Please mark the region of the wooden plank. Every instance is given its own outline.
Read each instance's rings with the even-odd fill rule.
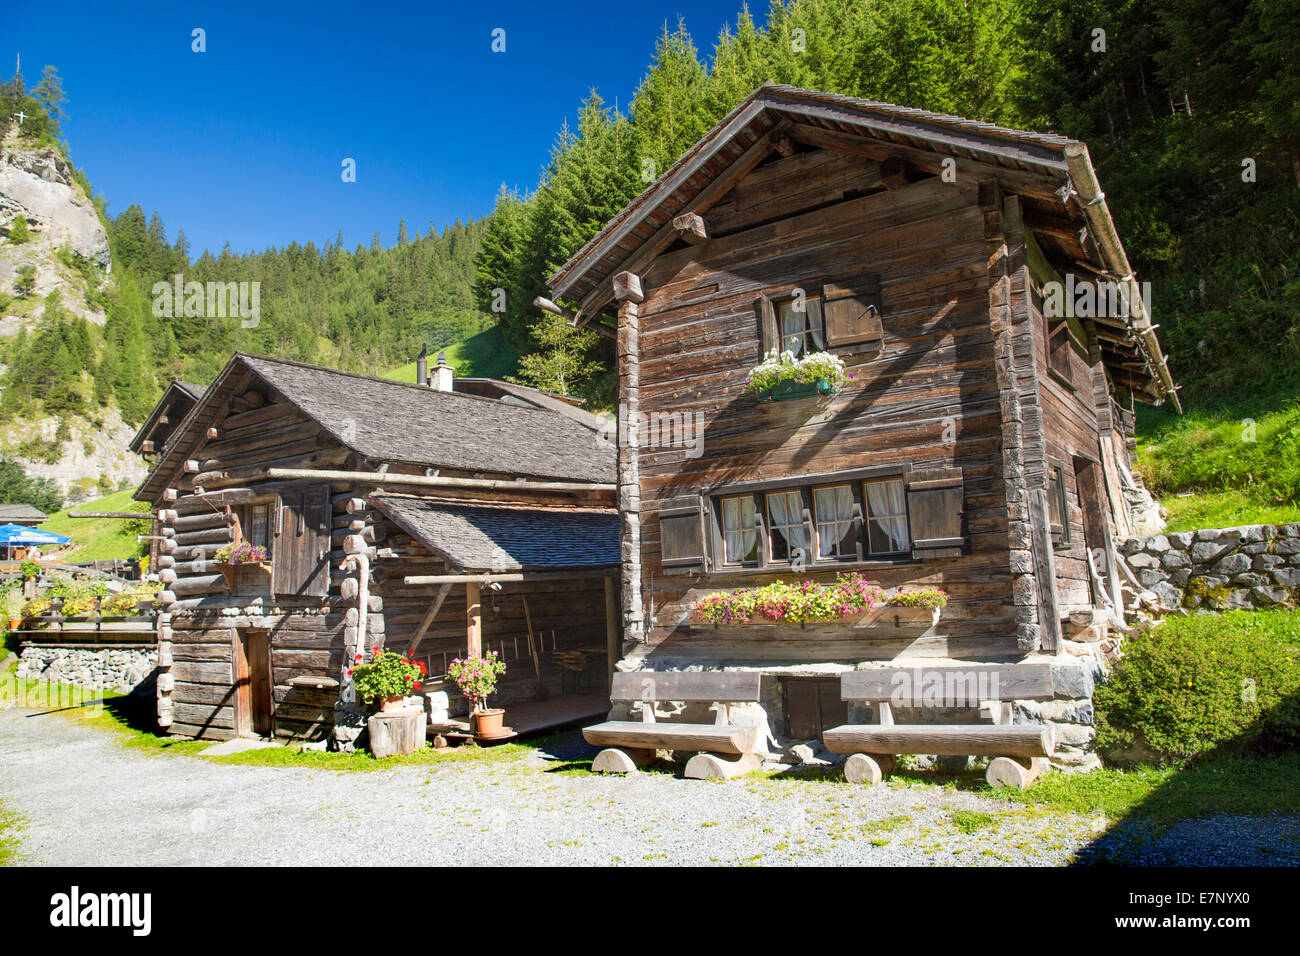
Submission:
[[[1052,697],[1051,664],[1035,664],[986,665],[974,664],[926,667],[873,668],[845,673],[841,679],[841,697],[845,700],[868,701],[888,701],[896,705],[956,706],[977,704],[986,700],[1043,699]]]
[[[476,583],[467,583],[466,588],[466,629],[467,657],[477,657],[482,656],[482,621],[480,601],[480,586]]]
[[[639,671],[613,674],[611,699],[617,701],[633,701],[646,700],[728,702],[757,701],[759,697],[760,678],[757,672],[664,672]]]
[[[988,725],[846,725],[826,730],[822,739],[828,749],[835,753],[970,755],[1032,757],[1050,756],[1054,750],[1054,731],[1050,725]]]
[[[756,742],[758,728],[661,722],[649,723],[638,721],[608,721],[583,729],[584,738],[593,746],[716,752],[737,755],[751,752]]]

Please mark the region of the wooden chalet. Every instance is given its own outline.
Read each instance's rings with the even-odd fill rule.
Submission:
[[[780,86],[764,86],[752,94],[576,253],[550,280],[553,299],[577,305],[572,312],[543,299],[539,304],[617,337],[621,430],[618,453],[625,670],[757,669],[763,673],[762,703],[774,736],[797,743],[845,720],[837,677],[846,670],[917,657],[943,662],[1037,662],[1071,649],[1090,655],[1113,617],[1120,586],[1112,542],[1132,525],[1124,493],[1136,484],[1126,452],[1133,402],[1177,401],[1174,384],[1083,143],[912,109]],[[692,622],[690,605],[707,592],[806,578],[825,583],[853,568],[886,588],[936,584],[952,596],[936,623],[916,627],[716,627]],[[834,395],[765,402],[743,390],[750,370],[774,348],[835,353],[853,377]],[[1053,282],[1113,282],[1131,303],[1122,315],[1074,307],[1057,319],[1043,305]],[[672,440],[672,428],[695,421],[703,431],[700,448]]]
[[[496,650],[509,667],[495,705],[584,693],[605,697],[616,635],[617,516],[614,504],[615,451],[598,418],[563,402],[565,414],[546,406],[552,399],[487,397],[456,392],[450,369],[441,364],[431,384],[412,384],[238,353],[177,425],[136,497],[153,505],[160,580],[158,712],[160,724],[177,734],[218,739],[250,734],[321,739],[338,723],[356,727],[361,710],[347,674],[355,654],[381,646],[426,660],[431,676],[424,691],[450,691],[452,715],[464,704],[443,677],[451,659]],[[270,554],[266,564],[221,565],[215,561],[219,549],[234,542],[263,546]],[[501,382],[502,397],[518,390]]]

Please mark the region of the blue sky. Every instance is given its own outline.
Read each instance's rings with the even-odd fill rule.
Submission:
[[[528,191],[535,186],[557,131],[591,87],[625,107],[647,68],[662,25],[682,17],[706,57],[724,23],[734,23],[742,0],[636,0],[627,4],[560,0],[526,3],[242,3],[30,3],[8,0],[0,5],[0,73],[9,78],[18,52],[29,87],[35,85],[45,64],[58,66],[69,101],[63,130],[74,160],[117,214],[132,202],[161,213],[170,239],[183,226],[195,252],[229,243],[235,252],[335,237],[340,229],[349,249],[379,233],[384,246],[394,244],[401,217],[413,232],[489,213],[501,183]],[[206,30],[206,53],[191,51],[193,28]],[[356,183],[341,181],[341,162],[356,160]],[[506,52],[492,53],[492,30],[505,29]]]

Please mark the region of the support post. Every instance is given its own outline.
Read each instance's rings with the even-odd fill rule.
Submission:
[[[467,646],[467,657],[477,657],[482,656],[481,612],[480,601],[480,585],[476,583],[467,583],[466,588]]]
[[[644,617],[641,587],[641,561],[639,454],[639,372],[638,305],[645,299],[640,276],[625,272],[614,275],[613,286],[619,302],[617,331],[619,411],[618,472],[618,500],[621,526],[622,590],[624,633],[629,640],[644,641]]]
[[[607,690],[612,690],[612,678],[616,662],[621,658],[621,650],[619,638],[618,613],[618,589],[614,577],[605,577],[604,582],[606,638],[607,646]]]

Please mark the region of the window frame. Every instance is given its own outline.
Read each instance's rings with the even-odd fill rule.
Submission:
[[[802,313],[804,317],[804,327],[802,332],[798,333],[802,340],[801,352],[796,353],[799,358],[817,352],[831,352],[827,339],[824,306],[822,294],[810,295],[805,292],[803,297],[804,309]],[[791,293],[773,298],[772,303],[776,326],[777,347],[783,354],[786,350],[786,334],[783,329],[782,310],[798,301],[799,297]],[[813,330],[809,325],[808,318],[810,314],[808,306],[816,302],[819,329],[822,345],[814,349],[810,340]]]
[[[268,561],[273,560],[279,520],[278,498],[269,496],[231,506],[231,510],[236,520],[236,528],[235,543],[259,546],[253,539],[254,513],[261,509],[265,509],[266,518],[265,531],[265,543],[260,545],[265,549]]]
[[[811,532],[805,548],[804,568],[823,569],[851,566],[881,566],[915,562],[910,547],[912,536],[907,490],[910,465],[905,464],[859,469],[836,473],[721,485],[700,490],[708,514],[707,573],[723,574],[790,569],[794,561],[784,558],[773,558],[770,545],[772,530],[766,509],[768,493],[799,491],[807,518],[804,527]],[[868,552],[868,508],[864,483],[870,480],[897,480],[903,487],[904,518],[909,544],[908,550],[874,554]],[[820,555],[819,530],[815,508],[815,490],[846,485],[852,489],[855,553],[835,556]],[[723,512],[725,499],[751,497],[756,516],[755,530],[758,534],[758,561],[736,563],[726,561],[726,535]]]
[[[734,569],[761,567],[764,563],[764,525],[753,494],[739,493],[735,494],[724,494],[708,498],[711,508],[716,512],[716,540],[718,544],[718,563],[719,568]],[[725,526],[725,502],[729,500],[745,500],[748,499],[753,510],[754,522],[751,529],[746,530],[743,525],[739,528],[728,530]],[[755,535],[754,558],[749,560],[728,561],[727,535]]]

